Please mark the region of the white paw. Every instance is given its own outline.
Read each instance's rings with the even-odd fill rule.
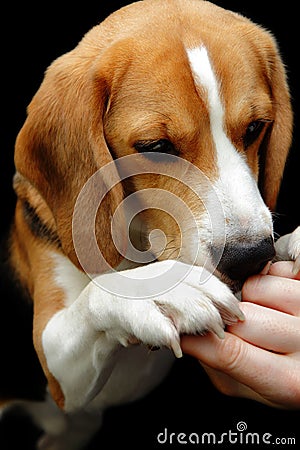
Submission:
[[[90,440],[90,436],[84,436],[85,438],[84,440],[74,432],[71,430],[68,434],[59,436],[44,434],[40,437],[37,443],[37,450],[81,450],[84,448],[84,444],[89,440]]]
[[[42,435],[38,441],[37,446],[37,450],[79,450],[86,448],[86,444],[90,441],[92,437],[101,425],[101,418],[100,414],[90,414],[83,410],[71,415],[65,415],[65,429],[57,430],[52,430],[54,433],[46,433]]]
[[[57,439],[59,438],[45,434],[41,436],[41,437],[38,441],[37,445],[37,449],[40,450],[62,450],[64,449],[63,445],[65,444],[61,442]]]
[[[278,239],[275,244],[276,254],[276,260],[293,260],[294,264],[293,273],[296,274],[300,271],[300,225],[292,233],[285,235]]]
[[[100,291],[96,281],[102,282],[100,277],[93,282],[89,295],[89,307],[94,325],[99,332],[104,331],[108,339],[115,340],[126,346],[130,343],[139,342],[147,345],[157,347],[166,346],[172,349],[178,358],[182,355],[180,347],[180,334],[196,334],[212,331],[220,337],[224,336],[224,325],[243,320],[243,316],[238,306],[238,301],[227,286],[214,276],[210,274],[201,267],[191,266],[176,262],[181,268],[190,267],[186,274],[180,282],[164,292],[159,291],[151,298],[135,297],[130,299],[117,296],[112,293]],[[135,279],[141,279],[145,276],[145,283],[150,280],[148,275],[163,272],[175,261],[163,261],[125,272]],[[113,287],[115,274],[113,273],[105,276],[110,277],[109,282]],[[152,283],[156,283],[154,277]]]

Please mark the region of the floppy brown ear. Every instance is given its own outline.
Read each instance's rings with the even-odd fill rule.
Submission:
[[[266,59],[268,66],[267,70],[270,89],[273,101],[274,113],[275,118],[270,130],[262,144],[260,164],[261,168],[260,172],[259,185],[264,199],[267,205],[271,210],[275,210],[278,195],[288,153],[291,145],[292,137],[293,117],[289,90],[286,77],[285,69],[278,51],[275,41],[271,38],[270,44],[271,51],[268,52]]]
[[[97,170],[113,161],[105,140],[102,122],[109,96],[108,80],[99,75],[100,62],[97,69],[97,77],[94,76],[95,55],[85,54],[85,58],[76,50],[59,58],[49,67],[42,84],[29,106],[27,119],[17,138],[15,150],[15,167],[38,191],[52,212],[63,251],[76,265],[80,267],[72,237],[72,220],[75,203],[84,185]],[[97,182],[93,187],[95,195],[108,191],[98,210],[95,227],[95,235],[104,258],[114,267],[118,264],[120,257],[111,238],[111,218],[115,209],[123,199],[123,191],[120,183],[111,188],[107,188],[104,178],[97,177]],[[91,255],[89,271],[98,273],[108,268],[99,267],[99,261],[94,262]],[[109,174],[116,180],[118,176],[111,163]],[[82,216],[82,233],[86,231],[85,212]],[[89,242],[83,237],[87,256],[89,253]],[[85,50],[81,47],[81,54]]]

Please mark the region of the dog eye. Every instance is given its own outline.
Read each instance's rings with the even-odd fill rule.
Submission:
[[[178,152],[174,146],[169,140],[165,139],[159,139],[161,140],[153,141],[143,141],[137,142],[134,146],[135,149],[140,153],[146,153],[150,152],[167,154],[174,155],[178,155]]]
[[[250,146],[257,140],[263,129],[265,125],[265,122],[260,120],[256,120],[256,121],[251,122],[248,126],[245,134],[243,138],[244,147],[247,149]]]

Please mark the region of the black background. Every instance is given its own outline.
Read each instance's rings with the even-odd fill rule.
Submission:
[[[11,220],[15,200],[11,185],[14,169],[13,162],[14,140],[26,116],[26,107],[41,83],[45,69],[54,59],[74,47],[85,32],[102,20],[112,11],[130,2],[106,2],[86,0],[78,3],[72,2],[57,3],[53,2],[12,2],[1,9],[1,75],[2,79],[1,102],[2,116],[1,120],[0,179],[1,207],[0,230],[3,235]],[[182,360],[177,361],[167,380],[149,396],[139,402],[107,412],[102,430],[89,448],[100,449],[127,447],[145,449],[166,448],[156,442],[156,435],[166,427],[171,432],[225,432],[231,429],[236,431],[236,423],[242,420],[248,423],[248,432],[270,433],[275,437],[296,437],[299,447],[300,439],[299,421],[300,414],[296,412],[275,410],[246,400],[228,398],[220,394],[213,388],[196,361],[186,356]],[[243,14],[271,30],[277,39],[287,70],[295,115],[295,126],[293,143],[286,169],[278,205],[275,226],[277,232],[281,234],[291,231],[300,223],[299,192],[299,180],[300,154],[298,150],[299,140],[299,113],[300,97],[298,55],[299,33],[297,21],[298,11],[296,3],[290,0],[283,2],[248,0],[219,0],[214,3]],[[33,439],[36,435],[29,424],[22,419],[16,420],[12,426],[11,420],[5,419],[0,427],[0,449],[33,449]],[[14,326],[14,317],[1,317],[1,340],[5,339],[6,333],[3,329],[4,323],[11,330]],[[1,292],[1,301],[10,302],[9,292]],[[0,372],[6,363],[1,352],[0,361]],[[19,370],[19,378],[27,370],[21,363]],[[15,328],[13,334],[16,340],[23,338]],[[188,445],[173,444],[170,448],[187,448]]]

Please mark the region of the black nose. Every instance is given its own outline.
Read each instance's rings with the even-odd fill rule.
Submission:
[[[226,275],[232,280],[244,281],[249,276],[260,272],[266,264],[269,261],[273,259],[275,255],[274,242],[272,236],[254,243],[244,242],[238,242],[226,244],[222,255],[217,267],[218,270]],[[217,249],[212,250],[212,256],[215,263],[217,263],[216,256],[218,253]]]

